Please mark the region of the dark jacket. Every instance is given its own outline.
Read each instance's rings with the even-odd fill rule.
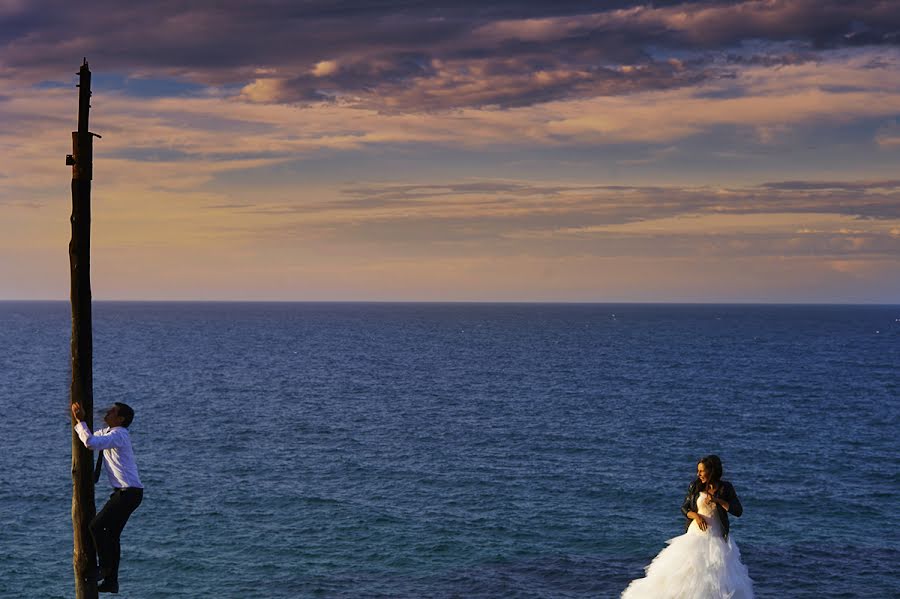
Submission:
[[[717,505],[717,511],[723,527],[723,535],[727,539],[729,532],[729,513],[736,517],[742,516],[743,508],[732,484],[727,481],[719,481],[717,490],[714,496],[724,500],[729,503],[729,509],[727,512],[721,505]],[[690,485],[683,503],[681,510],[686,519],[689,511],[697,512],[697,500],[704,486],[699,479],[695,479]],[[687,518],[685,530],[690,526],[691,519]]]

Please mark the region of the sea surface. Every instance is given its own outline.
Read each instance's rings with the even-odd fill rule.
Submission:
[[[683,525],[679,508],[700,456],[717,453],[744,504],[744,516],[732,520],[732,531],[760,598],[893,598],[900,590],[900,306],[636,305],[280,303],[94,303],[94,408],[123,400],[137,410],[131,433],[146,493],[124,532],[120,598],[615,598]],[[70,314],[67,302],[1,302],[0,324],[0,598],[72,598],[71,433],[68,409]],[[98,507],[108,493],[99,487]]]

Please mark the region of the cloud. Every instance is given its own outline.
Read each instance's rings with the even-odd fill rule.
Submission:
[[[765,40],[778,41],[793,40],[811,44],[817,48],[875,44],[896,44],[895,33],[900,22],[900,10],[889,3],[877,0],[863,1],[821,0],[765,0],[737,2],[710,6],[698,4],[681,7],[652,8],[642,7],[614,14],[621,15],[618,21],[624,25],[631,23],[639,30],[656,31],[659,39],[673,45],[687,45],[699,48],[721,48],[733,46],[748,40]]]
[[[574,291],[557,297],[599,298],[583,273],[599,271],[630,289],[694,289],[714,279],[737,289],[736,267],[764,289],[775,270],[800,290],[805,272],[867,278],[869,288],[897,294],[883,282],[897,272],[900,193],[889,163],[899,143],[895,120],[900,112],[899,7],[886,1],[776,0],[485,2],[470,0],[405,3],[246,1],[129,3],[96,1],[77,3],[0,1],[0,151],[5,159],[0,194],[2,213],[5,279],[19,286],[34,272],[52,272],[68,234],[69,170],[64,164],[74,120],[73,74],[84,55],[95,69],[92,129],[105,137],[95,142],[95,244],[100,290],[128,286],[136,296],[152,297],[169,282],[147,275],[166,265],[177,288],[227,289],[237,278],[271,298],[292,278],[345,290],[339,279],[361,280],[357,296],[399,277],[409,289],[461,283],[478,299],[478,288],[535,290],[556,281]],[[400,183],[350,184],[367,178]],[[544,271],[562,273],[533,282]]]
[[[793,65],[818,59],[820,50],[850,46],[895,44],[891,31],[900,26],[900,11],[888,9],[882,4],[806,2],[746,2],[727,5],[691,4],[660,8],[637,7],[600,13],[493,21],[474,27],[468,35],[449,39],[444,47],[412,47],[403,52],[347,54],[340,61],[319,62],[311,74],[276,79],[277,94],[269,94],[267,101],[299,102],[338,97],[357,105],[386,110],[437,110],[449,108],[495,106],[504,108],[531,105],[555,100],[626,95],[646,90],[675,88],[733,76],[733,67],[751,65],[772,66]],[[329,64],[327,73],[320,72],[320,64]],[[677,49],[676,54],[667,56],[668,49]]]
[[[797,181],[771,182],[744,188],[598,185],[545,185],[522,182],[492,181],[422,185],[395,185],[387,184],[351,187],[344,190],[345,201],[327,203],[328,210],[369,208],[373,209],[396,208],[407,210],[412,206],[437,211],[452,209],[454,205],[474,203],[481,207],[492,206],[500,216],[520,210],[524,213],[537,212],[574,213],[574,220],[584,223],[592,220],[601,224],[618,224],[705,213],[720,215],[781,214],[831,214],[850,217],[889,220],[900,219],[900,179],[867,181]],[[479,216],[491,216],[490,210],[479,210]]]
[[[421,258],[494,256],[575,257],[582,256],[672,259],[678,257],[816,257],[846,260],[894,260],[900,251],[900,181],[775,182],[754,186],[730,188],[707,187],[579,185],[490,180],[432,184],[368,184],[346,188],[339,197],[326,201],[280,203],[272,202],[222,209],[240,219],[252,219],[256,224],[233,229],[230,234],[246,241],[272,247],[298,246],[309,252],[323,244],[346,253],[400,257],[413,254]]]
[[[339,71],[340,67],[337,61],[331,60],[324,60],[317,63],[312,70],[312,74],[316,77],[324,77],[332,75]]]
[[[288,79],[258,79],[243,88],[242,96],[250,101],[272,103],[312,102],[339,99],[347,105],[386,112],[437,111],[467,107],[489,107],[510,108],[533,105],[560,99],[584,98],[618,95],[683,86],[700,81],[705,75],[701,72],[687,72],[677,61],[663,61],[618,68],[592,67],[572,67],[539,63],[529,65],[527,60],[483,58],[470,60],[388,61],[380,64],[371,62],[330,66],[327,71],[318,67],[310,74]]]
[[[900,147],[900,122],[894,120],[880,127],[876,133],[875,140],[878,145],[884,148],[895,148]]]
[[[766,131],[786,140],[805,131],[868,121],[887,122],[876,135],[881,148],[891,150],[895,133],[892,122],[900,110],[900,95],[896,63],[891,51],[851,50],[833,52],[820,61],[772,68],[760,65],[743,67],[732,79],[711,80],[691,87],[648,90],[625,96],[588,97],[501,109],[449,109],[426,114],[365,108],[338,100],[303,105],[253,102],[227,94],[134,97],[123,92],[94,89],[92,129],[105,137],[95,143],[97,176],[108,184],[122,182],[134,187],[190,190],[207,185],[222,173],[266,168],[340,153],[408,147],[423,155],[444,147],[486,151],[496,148],[571,148],[614,147],[618,144],[645,144],[671,149],[654,155],[670,160],[686,160],[685,151],[671,150],[673,142],[728,129],[755,144]],[[0,145],[4,150],[6,179],[0,180],[0,196],[38,202],[58,194],[58,178],[66,172],[62,158],[71,151],[69,133],[74,125],[74,87],[20,87],[15,80],[0,78],[0,123]],[[496,93],[476,85],[459,93]],[[437,87],[431,101],[441,101],[441,89]]]
[[[239,2],[130,4],[94,1],[89,8],[63,3],[7,3],[0,33],[0,75],[23,81],[57,80],[76,57],[87,56],[104,70],[145,77],[185,79],[206,86],[240,89],[243,97],[254,102],[311,103],[338,98],[354,105],[392,111],[427,111],[471,107],[518,107],[568,99],[626,95],[647,90],[676,88],[731,75],[736,66],[793,64],[816,59],[829,48],[896,46],[900,41],[900,9],[891,3],[873,0],[782,0],[715,2],[606,2],[602,10],[592,3],[446,2],[401,5],[359,2],[293,2],[273,0],[262,5]]]

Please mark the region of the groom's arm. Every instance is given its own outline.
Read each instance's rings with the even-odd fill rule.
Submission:
[[[76,402],[71,405],[72,415],[76,423],[74,428],[81,441],[88,449],[95,450],[104,450],[121,446],[121,434],[115,431],[108,435],[94,436],[84,419],[84,411],[80,404]]]

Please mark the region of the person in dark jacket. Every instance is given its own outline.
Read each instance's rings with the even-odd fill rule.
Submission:
[[[728,515],[740,516],[743,510],[733,486],[722,478],[722,462],[716,455],[710,455],[701,459],[697,467],[697,477],[690,485],[682,507],[688,526],[682,535],[668,540],[666,545],[645,569],[645,576],[631,581],[619,599],[754,599],[753,582],[746,567],[742,562],[739,549],[733,538],[728,536],[729,524]]]
[[[692,520],[697,522],[698,527],[702,530],[706,530],[707,526],[706,522],[698,513],[697,502],[701,492],[705,493],[704,501],[709,505],[715,504],[717,513],[722,524],[724,537],[727,539],[730,527],[729,514],[739,518],[743,512],[742,505],[731,482],[722,480],[723,470],[721,459],[716,455],[709,455],[700,459],[697,468],[697,478],[690,484],[684,501],[681,510],[686,519],[685,530],[690,526]]]

